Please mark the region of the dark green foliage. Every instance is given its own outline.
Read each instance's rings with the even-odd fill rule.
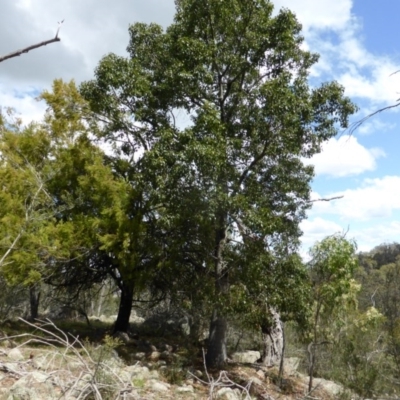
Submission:
[[[159,273],[169,281],[172,275],[186,278],[184,282],[174,279],[172,288],[176,283],[191,293],[196,286],[213,305],[214,326],[224,330],[226,315],[250,310],[262,298],[291,317],[301,318],[306,292],[302,289],[305,275],[295,255],[300,234],[299,225],[309,205],[309,195],[313,169],[303,164],[302,157],[309,157],[320,151],[321,144],[336,134],[338,124],[345,127],[349,116],[356,108],[343,94],[343,88],[335,82],[310,90],[307,82],[309,69],[319,57],[302,49],[301,26],[290,11],[282,10],[272,17],[272,3],[263,0],[197,1],[176,1],[177,10],[174,22],[165,32],[157,25],[134,24],[130,28],[129,58],[124,58],[111,54],[101,59],[93,80],[82,84],[81,91],[103,124],[98,134],[116,150],[117,156],[110,159],[115,171],[129,181],[138,197],[130,203],[141,227],[154,223],[152,235],[163,249]],[[181,129],[174,115],[180,110],[192,121]],[[157,250],[149,250],[147,242],[142,249],[148,259],[157,260]],[[142,255],[130,263],[130,271],[139,271]],[[224,349],[225,334],[220,332],[221,345]],[[287,302],[288,290],[295,301]]]

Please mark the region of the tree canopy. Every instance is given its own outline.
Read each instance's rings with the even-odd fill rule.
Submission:
[[[214,279],[214,296],[207,361],[210,366],[221,366],[225,360],[226,315],[232,303],[232,289],[241,288],[244,304],[247,297],[262,299],[281,308],[288,293],[282,288],[297,274],[279,273],[286,263],[281,261],[296,252],[300,235],[299,224],[310,204],[309,197],[313,168],[302,161],[320,151],[322,143],[335,135],[339,126],[346,127],[349,115],[355,111],[355,106],[343,94],[343,88],[334,81],[313,89],[308,86],[308,72],[318,57],[302,48],[301,26],[290,11],[283,9],[274,17],[272,3],[260,0],[205,1],[184,0],[176,2],[175,22],[165,31],[158,25],[133,24],[130,28],[129,58],[111,54],[102,59],[95,73],[95,79],[82,85],[81,92],[103,123],[101,136],[130,161],[129,168],[147,175],[151,171],[157,171],[154,177],[145,180],[151,184],[145,197],[148,204],[155,201],[161,208],[155,219],[183,223],[179,218],[191,202],[196,206],[191,215],[185,214],[186,225],[202,227],[187,245],[188,253],[196,243],[199,263]],[[183,127],[174,115],[181,109],[191,121]],[[279,286],[271,285],[275,276],[282,276]],[[132,186],[138,188],[138,181],[131,180]]]

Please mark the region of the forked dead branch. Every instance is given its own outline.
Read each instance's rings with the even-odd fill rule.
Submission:
[[[19,56],[32,50],[53,43],[61,41],[61,40],[58,36],[62,24],[63,24],[64,20],[62,20],[62,21],[58,23],[58,28],[55,37],[51,39],[47,40],[41,42],[24,48],[10,53],[4,56],[0,57],[0,62],[2,62],[8,59]]]
[[[21,319],[19,319],[38,332],[28,333],[0,338],[0,341],[27,338],[16,349],[34,345],[47,346],[40,358],[40,363],[35,368],[48,375],[51,380],[59,389],[61,398],[68,398],[72,396],[77,399],[84,399],[90,397],[96,400],[102,400],[111,394],[117,399],[122,399],[133,389],[132,385],[122,380],[111,363],[107,362],[107,357],[102,357],[102,353],[97,357],[93,355],[86,345],[77,337],[65,333],[49,320],[41,321],[34,323]],[[13,374],[18,378],[29,374],[38,357],[32,355],[30,360],[18,361],[14,368],[10,368],[9,363],[0,363],[0,370],[9,374]]]

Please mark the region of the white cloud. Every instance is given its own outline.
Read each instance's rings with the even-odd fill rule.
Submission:
[[[345,28],[351,18],[351,14],[352,0],[338,0],[334,1],[328,0],[278,0],[274,2],[276,10],[285,7],[286,7],[294,11],[302,24],[305,31],[308,31],[312,29],[317,29],[328,30],[326,29],[340,30]]]
[[[80,1],[60,0],[56,2],[49,0],[21,0],[2,2],[0,16],[0,56],[53,37],[57,29],[57,21],[65,19],[60,34],[61,42],[54,43],[1,63],[0,76],[0,106],[14,106],[26,122],[40,115],[43,109],[34,99],[26,96],[28,90],[37,92],[50,88],[54,79],[61,78],[67,81],[74,79],[79,83],[84,80],[91,79],[95,68],[102,56],[111,52],[124,55],[129,40],[128,29],[129,25],[135,22],[155,22],[167,26],[172,22],[174,11],[174,0],[115,0],[111,3],[107,0],[92,0]]]
[[[353,0],[338,0],[333,2],[328,0],[280,0],[275,3],[279,8],[283,6],[293,10],[304,27],[304,34],[306,41],[306,48],[321,55],[319,63],[312,68],[312,77],[326,77],[330,79],[335,79],[345,86],[347,95],[364,99],[374,103],[375,107],[385,105],[393,104],[398,97],[397,93],[400,89],[400,76],[390,74],[400,69],[399,62],[385,55],[373,54],[365,47],[362,38],[362,23],[352,12]],[[328,31],[332,36],[325,36]]]
[[[364,123],[357,129],[357,133],[361,135],[368,135],[374,132],[379,132],[381,133],[390,130],[394,129],[397,125],[394,123],[390,123],[384,122],[380,120],[377,118],[373,118],[368,120]]]
[[[327,175],[333,177],[342,177],[361,174],[366,171],[373,171],[376,167],[376,160],[381,157],[386,156],[382,149],[376,148],[367,149],[359,143],[355,136],[344,135],[338,138],[332,138],[322,146],[322,152],[316,155],[312,159],[304,161],[309,164],[313,164],[317,175]]]
[[[347,71],[338,74],[337,78],[346,89],[347,96],[362,98],[370,100],[374,104],[382,104],[386,105],[395,103],[398,96],[397,90],[400,88],[400,75],[390,75],[394,72],[399,69],[399,65],[391,61],[385,57],[377,57],[367,65],[368,71],[362,70],[364,67],[360,66],[355,63],[347,67]]]
[[[400,220],[397,220],[375,224],[372,226],[363,226],[366,224],[355,224],[349,225],[343,224],[341,225],[334,221],[320,217],[316,217],[305,220],[301,223],[301,228],[303,232],[302,240],[301,255],[306,262],[309,258],[308,251],[316,242],[321,240],[330,235],[337,233],[346,233],[346,238],[355,239],[359,251],[368,251],[377,246],[383,243],[400,242]]]
[[[399,220],[395,221],[392,221],[385,224],[384,223],[361,229],[354,230],[354,234],[356,238],[358,245],[358,249],[361,251],[368,251],[380,244],[385,243],[400,242],[400,221]]]
[[[336,200],[331,202],[318,202],[314,203],[311,215],[332,214],[338,216],[341,221],[372,221],[377,219],[390,217],[395,211],[400,210],[400,176],[386,176],[382,178],[365,179],[360,187],[353,189],[347,189],[339,192],[327,194],[326,197],[344,196],[340,200]]]
[[[22,121],[25,125],[32,121],[39,121],[43,118],[45,111],[45,106],[44,102],[37,101],[31,91],[20,91],[16,97],[15,93],[10,94],[6,92],[0,92],[0,106],[10,107],[17,110],[17,117],[21,118]]]
[[[338,223],[318,217],[307,219],[302,221],[300,227],[304,234],[304,238],[303,242],[309,245],[313,245],[317,241],[319,241],[323,238],[329,235],[342,231],[343,229]]]

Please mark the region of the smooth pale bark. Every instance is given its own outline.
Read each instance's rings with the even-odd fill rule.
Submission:
[[[279,313],[275,310],[271,308],[268,312],[272,314],[272,321],[266,321],[261,327],[262,332],[263,344],[262,364],[266,366],[271,366],[280,365],[283,354],[284,344],[284,338],[283,325]]]

